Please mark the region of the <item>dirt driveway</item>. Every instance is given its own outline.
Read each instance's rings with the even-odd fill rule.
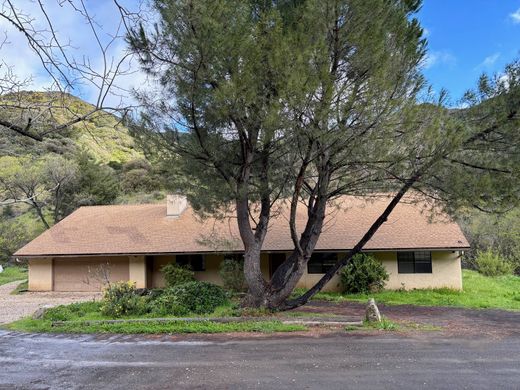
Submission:
[[[93,293],[89,292],[83,293],[73,292],[29,292],[18,295],[9,294],[16,288],[20,281],[9,283],[0,286],[0,324],[11,322],[26,316],[30,315],[40,307],[45,306],[54,306],[76,302],[85,301],[93,299],[98,299],[101,297],[100,293]]]
[[[404,305],[388,305],[378,304],[381,314],[395,322],[410,323],[440,327],[440,332],[445,336],[469,336],[484,335],[492,337],[520,336],[520,312],[491,309],[468,309],[452,307],[435,307]],[[348,316],[363,316],[366,305],[352,302],[336,303],[321,301],[314,301],[298,310],[309,312],[334,314]]]

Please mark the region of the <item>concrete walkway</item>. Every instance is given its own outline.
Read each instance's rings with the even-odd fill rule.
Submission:
[[[83,292],[29,292],[17,295],[11,295],[11,292],[23,281],[14,281],[0,286],[0,324],[11,322],[32,314],[40,307],[45,306],[55,306],[101,298],[101,293]]]

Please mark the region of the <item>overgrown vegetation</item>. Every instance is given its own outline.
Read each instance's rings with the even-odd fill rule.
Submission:
[[[112,284],[105,289],[101,311],[102,314],[112,317],[119,317],[129,315],[134,315],[145,314],[147,311],[147,302],[144,297],[138,295],[135,287],[135,283],[131,282],[120,282]]]
[[[213,312],[220,306],[229,305],[228,297],[222,287],[207,282],[195,281],[188,281],[160,290],[147,291],[143,294],[139,293],[133,282],[120,282],[109,285],[105,290],[100,310],[103,315],[114,318],[143,315],[162,316],[182,316],[190,314],[208,314]]]
[[[389,278],[389,275],[382,263],[372,256],[362,253],[355,256],[349,264],[343,268],[340,274],[341,288],[344,293],[361,293],[376,292],[382,290],[386,282]]]
[[[228,298],[222,287],[207,282],[195,281],[184,283],[185,284],[176,285],[167,291],[176,303],[182,307],[186,308],[188,312],[199,314],[205,314],[213,312],[218,307],[228,303]]]
[[[223,287],[229,291],[237,293],[246,291],[247,287],[246,281],[244,275],[244,263],[243,259],[229,258],[225,258],[220,265],[219,274],[223,282]]]
[[[66,130],[52,133],[41,141],[30,140],[0,126],[0,215],[0,264],[6,263],[15,251],[54,224],[81,206],[121,203],[153,202],[163,198],[164,180],[165,166],[150,163],[138,149],[129,131],[116,117],[104,112],[99,112],[88,120],[73,126]],[[72,96],[68,96],[65,105],[53,109],[53,120],[65,121],[70,109],[80,116],[91,110],[92,106]],[[52,100],[53,95],[42,92],[21,92],[15,97],[25,103],[45,106],[46,99]],[[16,112],[1,111],[0,120],[6,115],[15,118]]]
[[[464,262],[467,267],[478,270],[479,267],[476,261],[479,253],[489,251],[499,258],[502,262],[511,264],[515,273],[520,276],[520,207],[515,207],[506,213],[494,214],[486,213],[478,211],[464,209],[457,213],[459,221],[464,231],[470,242],[472,249],[465,254]]]
[[[190,266],[188,265],[181,265],[174,263],[169,263],[161,268],[161,273],[163,274],[165,282],[167,287],[174,287],[186,283],[191,282],[195,280],[195,275]]]
[[[322,299],[336,302],[349,301],[366,302],[369,297],[374,297],[377,303],[392,304],[407,304],[423,306],[451,306],[473,308],[493,308],[509,310],[520,310],[520,277],[512,275],[493,277],[486,277],[473,270],[463,270],[463,292],[449,289],[433,289],[402,291],[382,291],[377,293],[363,294],[344,294],[324,292],[317,295],[315,299]]]
[[[174,321],[166,322],[130,323],[80,325],[82,324],[68,324],[57,327],[51,326],[51,322],[47,320],[41,320],[23,319],[7,325],[9,329],[18,331],[35,332],[74,333],[94,333],[151,334],[168,333],[166,334],[185,333],[209,333],[248,332],[259,332],[264,333],[306,331],[307,327],[297,324],[284,324],[277,320],[270,321],[218,323],[209,321],[191,322]]]
[[[284,332],[303,331],[307,329],[305,326],[296,324],[284,324],[274,318],[272,320],[219,323],[208,321],[197,321],[193,322],[175,321],[174,317],[179,316],[172,313],[165,315],[152,311],[146,314],[131,314],[115,317],[103,313],[104,302],[90,302],[76,303],[54,307],[45,312],[42,319],[36,320],[27,318],[11,323],[7,327],[14,330],[34,332],[83,333],[211,333],[234,332]],[[88,324],[84,321],[110,320],[116,318],[126,319],[143,318],[171,317],[172,321],[160,322],[114,323]],[[211,317],[220,317],[237,315],[237,309],[230,305],[216,307],[213,312],[207,315]],[[52,327],[52,323],[57,321],[72,321],[61,325]],[[185,315],[201,317],[194,313],[184,312]]]
[[[5,267],[3,272],[1,273],[0,274],[0,285],[1,285],[15,281],[17,281],[27,279],[27,269],[25,268],[15,266],[11,266],[9,267]]]
[[[474,260],[474,263],[479,273],[480,273],[486,276],[496,276],[509,275],[513,273],[514,267],[512,263],[508,259],[502,258],[498,253],[494,253],[492,249],[488,249],[485,251],[478,251]]]

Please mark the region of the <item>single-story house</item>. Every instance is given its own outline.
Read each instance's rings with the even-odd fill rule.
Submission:
[[[198,279],[221,284],[218,267],[225,256],[239,257],[243,250],[235,218],[200,218],[181,195],[169,195],[165,204],[118,205],[82,207],[20,249],[14,256],[29,260],[29,291],[86,291],[99,290],[104,281],[135,281],[137,288],[153,288],[165,286],[161,268],[169,262],[191,265]],[[389,289],[440,288],[462,289],[460,257],[469,245],[459,226],[442,213],[430,214],[428,202],[404,202],[398,205],[384,224],[366,245],[364,251],[373,255],[382,262],[391,276],[385,287]],[[388,197],[363,198],[343,196],[330,205],[324,228],[298,287],[310,288],[336,260],[352,248],[390,201]],[[272,218],[261,256],[261,265],[265,278],[269,278],[293,248],[288,226],[288,203],[281,202],[276,216]],[[306,210],[303,206],[297,213],[297,228],[303,228]],[[339,287],[339,276],[335,276],[324,289],[336,291]]]

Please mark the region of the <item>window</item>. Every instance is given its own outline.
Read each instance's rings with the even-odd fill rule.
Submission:
[[[397,252],[398,269],[398,273],[432,273],[432,269],[431,252],[427,251],[419,251],[415,252]]]
[[[337,261],[337,253],[325,252],[320,253],[313,253],[307,265],[309,274],[323,274],[327,272],[331,268],[332,268]]]
[[[176,255],[176,263],[180,265],[190,265],[192,270],[195,271],[205,271],[205,264],[203,255]]]

